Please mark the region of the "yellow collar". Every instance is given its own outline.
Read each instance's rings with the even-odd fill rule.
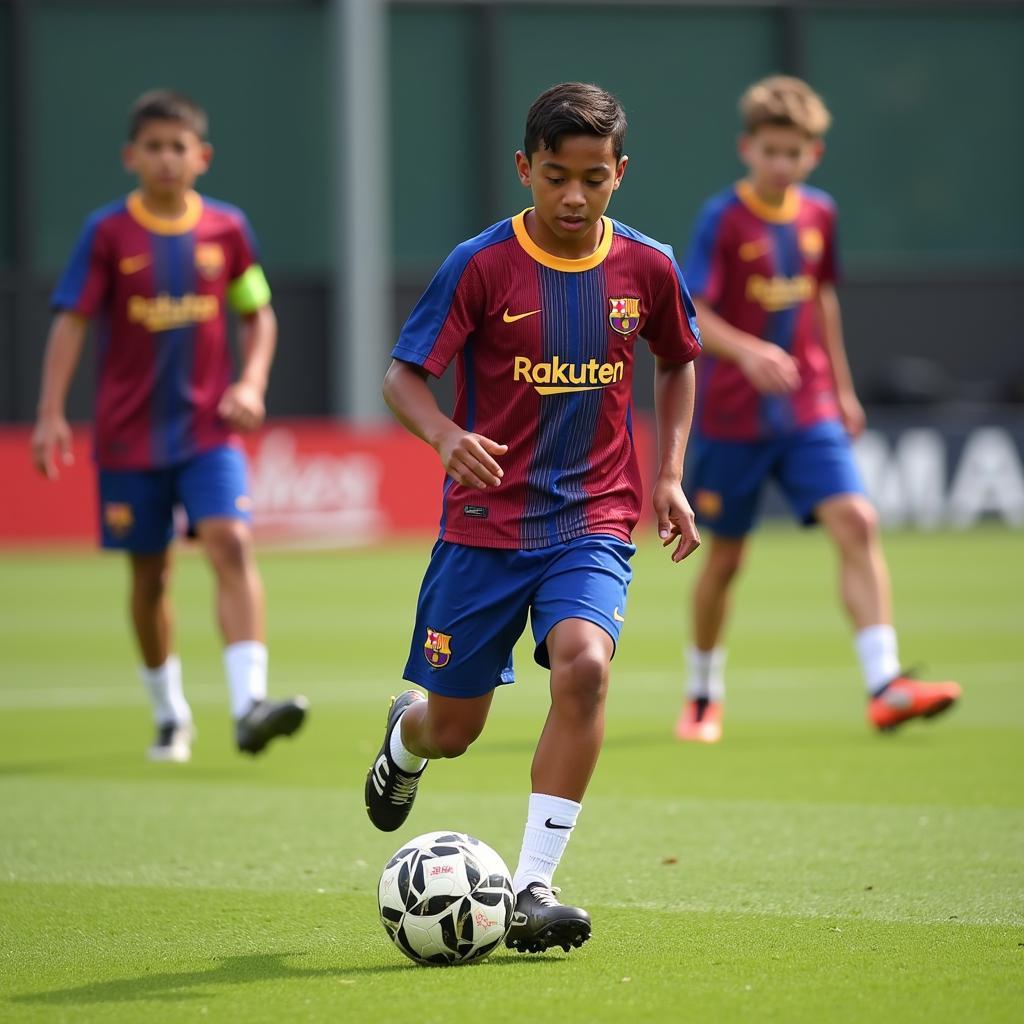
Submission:
[[[746,208],[756,216],[766,221],[779,224],[792,222],[798,215],[801,200],[798,189],[794,186],[787,188],[782,204],[778,206],[773,206],[760,199],[749,182],[744,180],[737,183],[735,187],[736,194]]]
[[[609,217],[602,217],[603,229],[601,242],[595,251],[587,257],[576,259],[562,258],[549,253],[538,246],[529,235],[525,225],[525,215],[534,208],[528,208],[511,219],[515,236],[524,251],[536,261],[547,268],[565,272],[581,272],[590,270],[601,264],[609,253],[613,239],[613,226]]]
[[[128,212],[138,224],[155,234],[167,236],[184,234],[194,229],[202,215],[203,205],[201,197],[194,191],[189,191],[185,196],[186,209],[180,216],[172,218],[162,217],[151,213],[144,205],[141,193],[135,190],[128,197],[126,203]]]

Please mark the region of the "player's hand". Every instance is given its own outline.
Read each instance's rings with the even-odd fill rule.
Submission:
[[[682,490],[680,483],[674,480],[659,480],[654,489],[652,502],[658,521],[658,531],[663,547],[669,547],[677,537],[678,542],[671,556],[673,562],[681,562],[700,546],[701,540],[695,521],[693,512]]]
[[[244,381],[239,381],[227,387],[218,404],[218,415],[233,428],[241,431],[250,432],[258,429],[263,423],[266,415],[263,394],[258,388]]]
[[[863,433],[866,425],[866,415],[862,406],[856,396],[852,391],[838,393],[837,397],[841,420],[846,431],[851,438],[857,438]]]
[[[58,462],[55,458],[55,454],[59,454],[59,465],[70,466],[75,462],[72,450],[72,433],[68,423],[63,415],[49,415],[40,417],[37,421],[31,437],[31,452],[33,464],[39,472],[49,480],[56,480],[59,476]]]
[[[767,394],[787,394],[796,390],[800,383],[800,375],[796,361],[780,347],[770,342],[760,341],[744,349],[742,356],[737,361],[741,370],[751,383],[759,392]]]
[[[443,435],[436,448],[447,474],[460,484],[480,490],[501,485],[503,471],[495,458],[507,453],[508,445],[500,444],[482,435],[465,431],[460,428]]]

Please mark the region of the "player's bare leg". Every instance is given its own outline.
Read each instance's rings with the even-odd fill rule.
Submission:
[[[262,580],[255,561],[251,531],[244,521],[231,518],[208,518],[198,524],[197,533],[216,579],[216,599],[217,619],[225,645],[246,641],[265,642],[265,600]]]
[[[892,623],[890,578],[880,539],[877,514],[865,496],[855,495],[838,495],[822,503],[814,512],[834,542],[839,558],[841,596],[849,618],[856,631],[856,644],[869,694],[868,718],[878,729],[889,730],[912,718],[930,718],[950,708],[960,696],[960,687],[952,681],[933,683],[914,680],[900,669],[895,632]]]
[[[816,518],[826,529],[835,546],[839,559],[840,592],[845,609],[854,628],[858,631],[877,624],[892,624],[890,579],[881,544],[877,514],[870,502],[862,495],[840,495],[822,502],[815,510]]]
[[[456,698],[430,692],[426,701],[413,704],[401,718],[401,736],[403,744],[412,754],[425,759],[452,758],[460,756],[479,736],[485,724],[493,698],[493,690],[481,696],[470,698]]]
[[[747,548],[747,539],[712,535],[695,588],[692,602],[693,640],[688,652],[689,672],[686,697],[676,725],[676,735],[680,740],[713,743],[721,739],[724,692],[723,677],[725,654],[721,641],[730,605],[731,588],[742,567]]]
[[[149,694],[157,729],[156,739],[147,754],[154,761],[183,762],[190,759],[193,729],[191,711],[183,695],[180,662],[172,653],[173,611],[169,595],[172,561],[170,548],[160,552],[130,555],[131,583],[130,607],[134,630],[143,663],[140,674]]]
[[[457,698],[431,693],[426,698],[418,690],[408,689],[392,700],[388,713],[383,743],[367,775],[364,791],[366,809],[372,823],[383,831],[393,831],[403,824],[411,811],[419,782],[428,760],[459,757],[479,735],[484,727],[493,697],[493,690],[477,697]]]
[[[130,557],[131,585],[130,607],[136,637],[144,665],[152,670],[165,663],[170,653],[170,647],[173,630],[173,611],[169,596],[169,588],[172,571],[172,561],[170,548],[160,552],[143,554],[132,553]]]
[[[590,915],[582,908],[560,904],[551,880],[569,840],[581,808],[580,804],[597,762],[603,738],[605,705],[614,642],[604,629],[588,621],[572,618],[559,622],[546,637],[551,671],[551,707],[535,753],[531,773],[532,791],[521,853],[512,884],[517,894],[516,912],[505,944],[520,952],[540,952],[557,945],[567,950],[582,945],[591,935]]]
[[[597,762],[604,734],[604,716],[610,663],[614,648],[611,637],[600,626],[585,620],[570,618],[559,622],[549,633],[547,643],[551,672],[550,684],[551,706],[533,759],[531,778],[533,792],[548,794],[577,802],[581,800]]]
[[[232,714],[236,722],[236,742],[242,752],[258,754],[274,737],[293,734],[303,723],[308,707],[305,697],[297,697],[278,702],[267,701],[267,652],[264,640],[265,622],[265,604],[263,584],[255,561],[251,530],[245,521],[227,517],[211,517],[198,522],[197,533],[215,577],[217,619],[225,645],[224,660],[231,697]]]

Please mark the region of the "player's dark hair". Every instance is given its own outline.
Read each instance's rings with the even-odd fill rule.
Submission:
[[[182,93],[164,89],[159,89],[146,92],[137,99],[131,107],[128,138],[133,141],[146,123],[153,121],[174,121],[179,122],[192,131],[202,140],[206,139],[208,128],[208,119],[205,111],[194,101]]]
[[[527,115],[523,150],[528,160],[543,146],[552,152],[557,152],[564,136],[583,135],[611,139],[616,161],[622,158],[627,123],[625,112],[616,97],[596,85],[578,82],[569,82],[550,87],[535,100]]]

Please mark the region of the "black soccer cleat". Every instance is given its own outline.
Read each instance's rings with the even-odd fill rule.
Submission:
[[[591,924],[589,914],[582,908],[561,905],[555,896],[559,890],[534,881],[518,894],[512,925],[505,939],[506,946],[518,952],[540,953],[559,945],[567,953],[572,947],[580,948],[591,936]]]
[[[401,770],[391,757],[390,745],[393,729],[406,709],[416,702],[427,699],[418,691],[411,688],[392,699],[387,718],[384,740],[376,759],[368,771],[364,789],[366,809],[371,822],[381,831],[393,832],[403,824],[411,811],[420,779],[426,766],[415,773],[409,773]]]
[[[181,723],[172,722],[159,725],[154,743],[149,748],[147,754],[149,760],[156,762],[185,763],[191,759],[191,745],[195,735],[195,728],[190,721]]]
[[[260,753],[273,738],[293,735],[302,725],[308,712],[309,702],[305,697],[299,696],[278,702],[264,700],[255,702],[246,714],[236,721],[236,741],[239,751],[254,755]]]

